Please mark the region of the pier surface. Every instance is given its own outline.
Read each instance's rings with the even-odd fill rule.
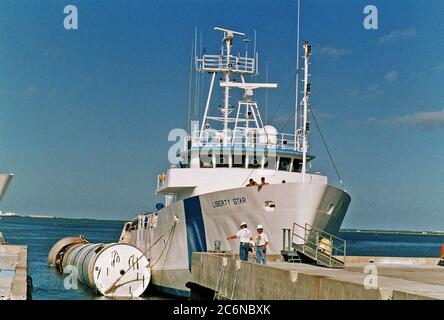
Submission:
[[[27,246],[9,245],[0,245],[0,300],[27,300]]]
[[[423,258],[369,257],[346,257],[345,267],[340,269],[333,269],[301,263],[290,263],[279,261],[270,261],[265,265],[261,265],[251,262],[241,262],[232,256],[210,253],[193,253],[191,279],[192,292],[200,288],[207,292],[211,292],[216,299],[291,300],[299,299],[320,300],[337,300],[341,299],[354,300],[381,300],[436,299],[444,300],[444,268],[437,265],[439,259]]]

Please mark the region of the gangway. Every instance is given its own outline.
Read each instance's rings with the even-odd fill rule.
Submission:
[[[337,237],[319,228],[313,226],[307,223],[303,226],[293,222],[292,234],[291,237],[292,247],[302,259],[302,261],[307,260],[315,264],[331,268],[343,268],[345,264],[346,248],[346,240]]]

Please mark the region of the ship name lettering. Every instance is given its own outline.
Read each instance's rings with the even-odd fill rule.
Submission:
[[[247,203],[247,199],[244,197],[235,197],[237,198],[228,199],[216,200],[212,202],[212,207],[214,208],[218,208],[226,206],[235,205],[239,205]]]
[[[245,197],[240,197],[242,198],[234,198],[233,199],[232,198],[233,202],[234,205],[243,204],[247,202]]]
[[[226,206],[231,204],[230,201],[231,200],[225,199],[223,200],[219,200],[213,201],[212,205],[214,209],[215,208]]]

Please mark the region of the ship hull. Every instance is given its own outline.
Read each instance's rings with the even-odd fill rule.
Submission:
[[[247,222],[249,229],[254,232],[257,224],[262,224],[270,240],[267,254],[279,254],[282,247],[282,228],[292,229],[293,223],[301,225],[308,223],[335,235],[338,233],[351,199],[347,192],[326,184],[306,183],[267,184],[260,190],[256,187],[244,187],[203,194],[177,201],[159,211],[157,226],[153,229],[149,228],[135,231],[132,243],[147,253],[152,265],[152,284],[157,288],[167,293],[182,296],[190,295],[186,283],[190,281],[191,259],[192,252],[205,252],[214,248],[214,241],[221,240],[221,250],[230,250],[234,253],[238,253],[238,241],[232,240],[227,240],[227,236],[237,232],[240,222]],[[149,251],[150,243],[162,238]],[[178,219],[177,225],[173,222]]]

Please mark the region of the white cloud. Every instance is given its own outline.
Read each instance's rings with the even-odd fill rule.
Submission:
[[[384,77],[387,82],[392,82],[397,80],[398,79],[399,73],[397,71],[393,70],[391,71],[390,71],[384,76],[386,77]]]
[[[382,89],[380,88],[379,84],[375,84],[368,87],[366,92],[363,96],[363,98],[367,98],[365,99],[377,97],[384,95],[384,93]]]
[[[361,90],[359,89],[352,89],[346,88],[345,91],[346,94],[352,97],[356,97],[357,98],[366,100],[367,99],[371,99],[379,97],[384,95],[384,91],[380,88],[379,84],[373,84]]]
[[[47,48],[42,52],[43,56],[47,57],[56,56],[60,55],[62,52],[62,50],[58,47],[51,47]]]
[[[294,110],[292,110],[287,113],[283,113],[279,112],[272,118],[271,123],[269,118],[268,121],[280,131],[283,127],[284,125],[287,132],[290,128],[294,128]],[[326,112],[324,112],[316,108],[312,108],[312,112],[313,111],[316,118],[316,119],[320,121],[324,119],[333,119],[334,115],[330,113]],[[297,115],[301,117],[301,114]]]
[[[336,48],[328,46],[325,46],[318,49],[317,48],[317,53],[319,53],[319,55],[332,58],[339,58],[348,55],[352,53],[352,51],[353,50]]]
[[[23,92],[24,95],[28,97],[34,96],[37,92],[37,88],[34,86],[30,86],[26,88]]]
[[[321,111],[315,108],[311,108],[312,111],[317,119],[330,119],[334,118],[334,115],[330,113]]]
[[[407,39],[412,38],[416,35],[416,30],[412,28],[411,29],[403,30],[395,30],[386,35],[383,36],[377,39],[376,43],[379,45],[395,42],[399,40]]]
[[[399,127],[421,127],[430,129],[436,127],[444,127],[444,109],[437,111],[424,111],[403,115],[393,117],[381,120],[369,119],[368,123],[374,123],[382,125],[394,126]]]
[[[280,113],[276,114],[271,120],[271,122],[269,118],[268,121],[278,129],[278,131],[285,125],[287,124],[287,128],[289,126],[294,126],[294,119],[293,117],[290,121],[289,118],[292,117],[292,113],[286,113],[288,114]]]
[[[434,67],[434,70],[437,71],[444,71],[444,62],[441,63]]]

